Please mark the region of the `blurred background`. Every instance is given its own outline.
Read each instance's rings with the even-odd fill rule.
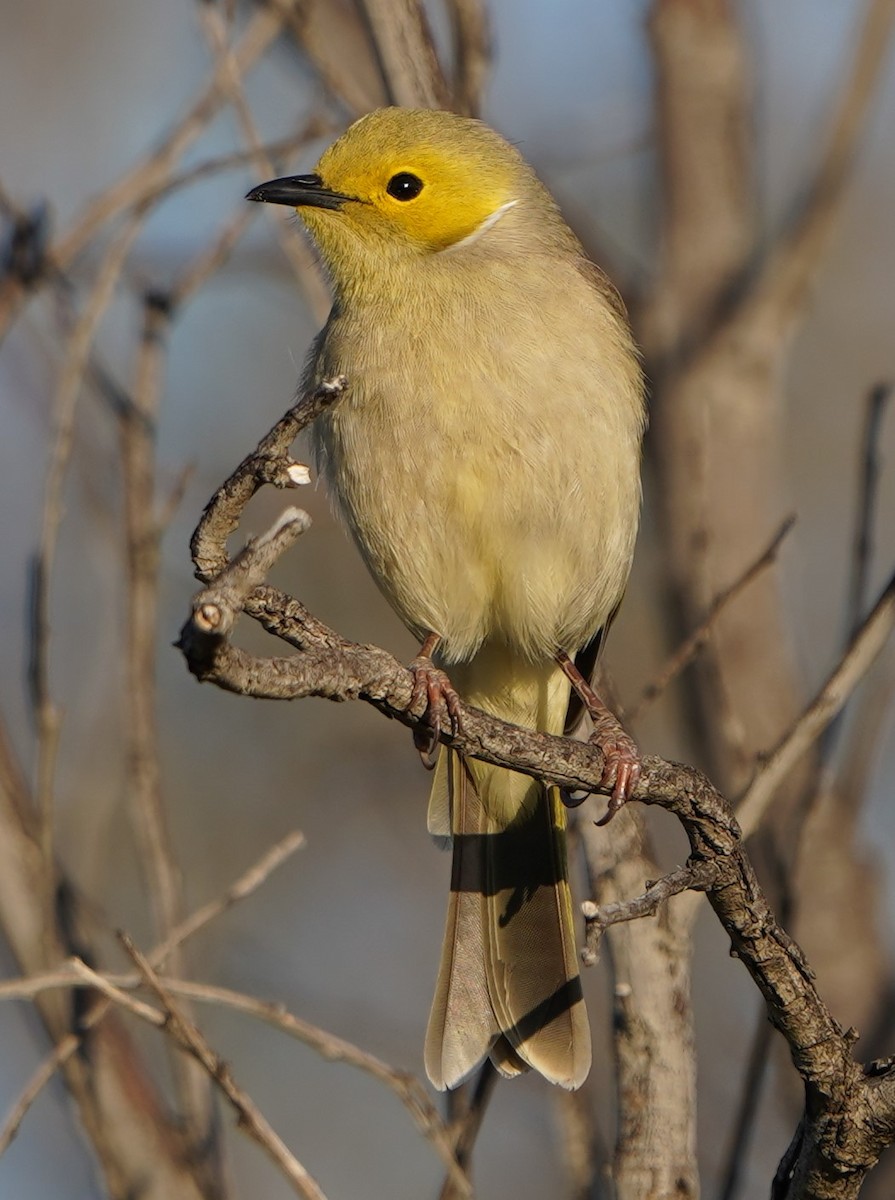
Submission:
[[[244,97],[260,142],[282,149],[271,172],[258,160],[204,169],[247,148],[239,104],[221,102],[169,168],[178,185],[152,199],[92,335],[95,360],[125,388],[135,376],[145,291],[166,292],[230,222],[246,220],[228,251],[173,314],[159,395],[154,488],[159,511],[174,495],[161,544],[156,646],[159,785],[188,911],[219,894],[279,837],[300,828],[307,844],[254,894],[193,939],[189,975],[266,998],[422,1078],[422,1043],[439,950],[450,866],[424,829],[428,782],[406,731],[362,705],[255,702],[196,684],[173,645],[194,590],[188,538],[210,493],[289,405],[309,343],[322,318],[322,291],[302,259],[303,289],[283,245],[303,246],[301,227],[285,210],[241,212],[244,191],[272,175],[306,171],[352,116],[346,94],[376,95],[375,67],[357,49],[351,3],[332,0],[315,29],[349,82],[326,91],[318,61],[289,33],[277,37],[244,76]],[[844,207],[782,367],[781,457],[786,469],[778,516],[798,515],[782,555],[780,576],[803,700],[826,678],[844,643],[867,391],[894,375],[895,181],[895,56],[889,52],[861,138]],[[155,150],[201,95],[215,65],[214,28],[236,41],[260,10],[199,4],[40,0],[5,2],[0,43],[0,172],[8,246],[15,214],[30,213],[56,250],[107,190]],[[89,373],[72,398],[71,447],[49,597],[48,685],[62,720],[52,787],[56,852],[111,965],[121,965],[108,931],[124,927],[145,947],[154,943],[142,857],[133,833],[121,424],[108,387]],[[656,275],[663,185],[657,159],[656,81],[645,0],[489,0],[492,54],[481,115],[517,144],[554,192],[572,225],[636,308]],[[29,687],[29,589],[74,325],[125,218],[100,222],[66,263],[66,283],[21,296],[0,353],[0,491],[4,564],[0,579],[2,714],[14,753],[33,787],[39,759]],[[435,1196],[443,1167],[388,1089],[236,1013],[206,1005],[195,1014],[208,1039],[331,1199]],[[735,9],[750,78],[757,245],[776,237],[814,170],[858,29],[861,6],[850,0],[743,0]],[[699,1058],[699,1157],[705,1195],[716,1195],[760,1000],[709,914],[697,924],[694,999]],[[330,513],[322,486],[291,495],[260,494],[239,537],[262,530],[289,501],[307,507],[314,524],[273,577],[346,637],[381,644],[406,661],[415,650]],[[852,721],[874,731],[859,755],[863,787],[856,844],[863,873],[873,880],[877,975],[888,980],[893,942],[895,655],[890,644],[865,683]],[[475,1158],[479,1195],[522,1199],[569,1194],[556,1101],[542,1080],[525,1078],[497,1090]],[[608,665],[623,703],[633,705],[679,638],[664,562],[659,490],[648,459],[644,527],[629,595],[609,642]],[[45,1087],[0,1163],[0,1196],[96,1198],[106,1194],[61,1082]],[[798,1119],[799,1094],[783,1056],[772,1072],[740,1196],[761,1196]],[[25,1003],[0,1005],[0,1111],[10,1108],[49,1046],[42,1025]],[[710,765],[681,682],[646,713],[636,732],[645,751]],[[879,592],[895,561],[895,417],[879,431],[880,480],[869,597]],[[291,1193],[287,1183],[223,1113],[234,1194],[273,1200]],[[613,1140],[606,975],[601,965],[587,977],[599,1053],[590,1086],[607,1145]],[[681,832],[662,814],[650,824],[664,865],[687,856]],[[428,5],[435,39],[449,56],[446,10]],[[139,1029],[160,1076],[166,1080],[158,1035]],[[278,652],[247,626],[238,640],[258,652]],[[12,952],[0,951],[5,975],[22,971]]]

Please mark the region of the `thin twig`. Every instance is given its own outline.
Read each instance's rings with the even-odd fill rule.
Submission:
[[[405,107],[444,108],[449,106],[449,91],[440,66],[425,10],[420,0],[360,0],[369,24],[391,103]]]
[[[636,704],[624,714],[627,721],[634,723],[651,704],[655,702],[692,660],[711,635],[712,628],[721,612],[764,570],[774,563],[781,544],[795,524],[796,516],[790,516],[783,523],[765,550],[730,586],[716,596],[702,621],[679,646],[666,662],[654,680],[645,688]]]
[[[305,844],[305,836],[298,830],[289,833],[272,846],[268,851],[221,895],[202,906],[172,929],[166,938],[155,947],[147,957],[154,967],[163,967],[171,953],[199,931],[258,889],[275,870]]]
[[[53,258],[56,266],[64,270],[91,239],[112,219],[125,209],[138,206],[153,195],[159,185],[168,181],[173,167],[192,143],[206,128],[227,97],[234,70],[241,76],[247,73],[280,34],[286,13],[294,8],[298,0],[273,0],[254,10],[228,63],[216,62],[210,78],[196,101],[187,113],[172,129],[154,152],[130,170],[114,184],[104,190],[53,247]]]
[[[355,1045],[289,1013],[281,1004],[272,1003],[227,988],[164,977],[164,985],[171,993],[191,1001],[221,1006],[260,1021],[308,1046],[328,1061],[344,1063],[364,1072],[391,1089],[407,1110],[420,1132],[433,1146],[457,1187],[457,1196],[471,1196],[469,1181],[457,1162],[454,1150],[455,1133],[448,1129],[430,1100],[422,1083],[411,1074],[393,1067]],[[0,983],[0,1000],[33,998],[47,991],[76,987],[97,989],[111,1002],[122,1006],[135,1015],[159,1027],[164,1024],[164,1015],[133,997],[129,992],[141,986],[142,978],[139,974],[98,973],[74,957],[62,969]],[[157,950],[152,957],[160,957]]]
[[[880,468],[879,443],[882,422],[893,385],[886,383],[879,383],[871,389],[866,401],[864,426],[861,442],[861,460],[855,530],[853,539],[849,594],[846,612],[846,635],[850,640],[858,628],[867,605],[869,581],[873,558],[873,540],[877,505]],[[820,743],[822,761],[825,765],[829,763],[839,743],[844,713],[840,712],[825,731]]]
[[[156,938],[165,940],[183,915],[182,879],[169,833],[162,788],[157,718],[156,640],[158,620],[158,578],[161,529],[157,519],[155,442],[171,313],[167,298],[148,292],[143,301],[143,325],[138,346],[132,401],[120,414],[119,426],[124,502],[126,589],[126,620],[124,644],[129,813],[137,845]],[[213,1096],[208,1079],[194,1061],[167,1042],[183,1134],[191,1158],[202,1161],[219,1187],[221,1150],[214,1128]],[[179,958],[171,969],[181,974]]]
[[[252,151],[257,169],[269,177],[277,173],[273,160],[267,155],[243,88],[243,74],[235,53],[228,41],[228,26],[218,9],[206,3],[199,3],[197,7],[200,21],[216,60],[216,66],[233,106],[247,146]],[[303,290],[311,311],[322,323],[330,307],[330,293],[319,266],[305,239],[295,236],[294,230],[284,223],[277,214],[271,214],[282,250]]]
[[[119,939],[147,985],[164,1009],[163,1024],[166,1031],[184,1049],[194,1056],[228,1100],[236,1112],[239,1126],[265,1151],[293,1186],[296,1194],[311,1200],[326,1200],[324,1193],[314,1178],[289,1150],[267,1121],[249,1095],[237,1084],[229,1067],[211,1048],[199,1030],[186,1014],[144,956],[127,935],[122,933]]]
[[[741,315],[733,322],[767,329],[775,344],[783,345],[784,335],[804,309],[804,297],[845,204],[857,151],[888,55],[895,16],[895,0],[867,0],[861,17],[857,43],[850,68],[844,75],[832,118],[828,140],[813,179],[787,228],[756,278],[744,302]],[[742,327],[736,336],[744,336]]]
[[[0,1131],[0,1157],[4,1154],[15,1137],[27,1113],[41,1092],[59,1069],[77,1050],[81,1043],[81,1037],[70,1033],[59,1044],[54,1047],[41,1063],[18,1097],[7,1116]]]
[[[449,0],[448,9],[451,21],[453,50],[452,107],[458,112],[473,116],[480,115],[487,75],[490,68],[493,51],[487,10],[481,0]]]
[[[92,289],[70,335],[54,401],[55,432],[45,485],[40,541],[33,569],[29,679],[37,736],[37,779],[34,798],[39,815],[46,887],[46,931],[51,928],[54,918],[54,779],[61,716],[52,695],[49,677],[51,583],[63,509],[63,492],[73,445],[76,407],[94,338],[101,319],[112,298],[128,253],[149,214],[148,208],[140,207],[130,216],[108,248],[98,270]]]
[[[500,1076],[490,1060],[486,1059],[479,1071],[471,1090],[468,1105],[453,1130],[456,1162],[464,1173],[458,1181],[456,1173],[449,1172],[440,1193],[440,1200],[458,1200],[468,1193],[461,1190],[462,1186],[468,1189],[468,1176],[472,1153],[482,1125],[487,1108]]]
[[[879,443],[882,423],[887,405],[892,395],[893,385],[887,382],[875,384],[867,398],[862,443],[860,486],[853,550],[853,561],[847,622],[848,636],[853,637],[859,626],[867,603],[869,579],[873,558],[873,538],[878,499],[878,490],[880,470]]]
[[[175,949],[235,904],[249,896],[262,885],[272,872],[305,843],[301,832],[293,831],[274,845],[218,898],[199,908],[170,932],[167,939],[154,948],[147,957],[154,967],[161,965]],[[28,1110],[56,1071],[82,1046],[89,1035],[105,1018],[118,996],[107,996],[103,1002],[94,1005],[81,1017],[78,1034],[67,1035],[48,1055],[14,1105],[0,1134],[0,1155],[13,1138]],[[70,960],[64,969],[18,982],[21,989],[17,994],[16,980],[0,984],[0,999],[40,995],[44,987],[51,988],[77,986],[76,960]],[[88,982],[92,985],[95,977],[91,975]]]
[[[744,1169],[747,1165],[749,1148],[759,1110],[759,1101],[772,1045],[773,1027],[768,1020],[766,1013],[762,1011],[752,1040],[741,1097],[732,1124],[732,1139],[726,1155],[719,1200],[736,1200],[743,1180]]]
[[[890,580],[870,614],[860,627],[843,656],[811,702],[774,749],[742,797],[735,810],[745,838],[755,831],[777,788],[790,769],[816,740],[828,723],[842,708],[877,657],[895,625],[895,576]]]
[[[586,947],[582,954],[582,959],[586,966],[595,966],[599,956],[599,946],[606,929],[615,924],[635,920],[654,915],[658,908],[673,896],[689,890],[703,892],[713,885],[717,877],[715,865],[711,861],[690,864],[676,869],[654,882],[648,883],[645,891],[639,896],[624,900],[599,905],[589,900],[583,902],[581,906],[586,928]]]

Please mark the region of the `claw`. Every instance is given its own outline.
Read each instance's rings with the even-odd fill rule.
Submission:
[[[437,762],[437,752],[442,726],[442,717],[446,712],[452,735],[456,736],[461,730],[461,701],[447,674],[435,665],[431,657],[439,639],[436,635],[429,635],[424,642],[419,654],[408,666],[414,677],[409,708],[418,709],[425,698],[424,724],[413,730],[414,743],[427,770],[432,770]]]
[[[612,788],[606,814],[597,822],[597,826],[605,826],[630,798],[641,772],[640,754],[635,742],[627,733],[616,716],[605,705],[565,652],[557,651],[556,659],[586,708],[593,722],[593,731],[588,741],[600,749],[604,757],[604,765],[600,784],[601,788]]]
[[[589,741],[600,749],[604,756],[604,766],[601,779],[601,787],[612,787],[605,814],[596,824],[601,827],[607,825],[628,800],[639,778],[641,771],[640,756],[636,745],[615,717],[607,711],[604,716],[594,721],[594,729]]]

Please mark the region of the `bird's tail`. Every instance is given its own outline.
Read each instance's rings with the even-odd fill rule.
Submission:
[[[502,1074],[513,1075],[531,1067],[556,1084],[575,1089],[585,1080],[591,1061],[590,1031],[581,988],[566,857],[565,812],[557,790],[531,778],[442,750],[430,802],[430,831],[437,837],[451,837],[453,848],[451,890],[439,976],[425,1046],[426,1070],[435,1087],[455,1087],[489,1054]],[[549,732],[562,732],[568,700],[568,685],[557,667],[529,664],[502,647],[488,647],[465,667],[451,669],[452,679],[466,702],[514,723]]]

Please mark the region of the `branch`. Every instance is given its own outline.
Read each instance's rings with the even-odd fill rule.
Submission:
[[[654,915],[658,909],[672,897],[686,890],[705,891],[716,882],[717,872],[714,861],[705,861],[678,868],[654,882],[649,882],[643,894],[630,899],[599,905],[591,901],[585,901],[581,906],[586,925],[586,947],[582,954],[583,961],[589,966],[595,965],[599,957],[599,945],[606,929],[617,923],[631,921]]]
[[[780,347],[804,309],[806,292],[818,268],[845,204],[858,148],[887,59],[895,17],[895,0],[866,0],[852,66],[845,76],[832,120],[827,145],[801,204],[754,280],[738,315],[733,315],[728,337],[765,339]]]
[[[868,584],[873,558],[873,539],[875,520],[879,499],[878,494],[880,467],[879,443],[883,418],[893,390],[893,384],[885,382],[872,387],[866,403],[865,421],[862,439],[862,464],[854,546],[847,626],[850,636],[854,635],[860,624],[867,601]]]
[[[438,59],[422,0],[360,0],[370,28],[391,104],[414,108],[445,108],[449,106],[449,92]]]
[[[685,639],[667,661],[655,679],[645,688],[636,704],[624,714],[624,719],[633,725],[648,706],[658,699],[679,674],[686,668],[709,638],[718,617],[730,602],[749,586],[751,582],[776,560],[780,546],[795,524],[796,516],[790,516],[782,524],[765,550],[731,585],[718,594],[701,622]]]
[[[612,999],[612,1044],[617,1096],[614,1147],[600,1174],[610,1173],[620,1200],[636,1200],[698,1193],[699,1173],[696,1152],[697,1089],[692,984],[693,941],[688,927],[680,918],[679,905],[665,905],[653,921],[615,922],[607,934],[605,959]],[[640,892],[644,880],[659,876],[644,813],[630,806],[607,828],[598,828],[577,809],[573,828],[583,843],[589,893],[595,903],[585,906],[588,912],[620,913],[630,897]],[[589,964],[595,946],[589,935],[583,958]]]
[[[192,542],[198,575],[209,583],[196,597],[179,642],[192,673],[241,694],[287,699],[316,695],[335,700],[362,699],[413,729],[423,721],[424,698],[412,705],[412,674],[383,649],[348,642],[311,615],[297,600],[260,582],[278,555],[308,527],[310,518],[296,510],[288,511],[265,536],[252,542],[230,564],[225,545],[251,495],[265,482],[291,487],[302,469],[287,453],[296,433],[345,392],[349,382],[342,378],[325,383],[291,409],[215,494],[204,513]],[[852,1036],[841,1031],[823,1002],[801,950],[776,922],[744,849],[740,829],[726,801],[699,771],[647,755],[632,799],[665,808],[679,819],[690,842],[687,883],[702,886],[734,949],[764,996],[771,1020],[786,1039],[794,1062],[805,1083],[811,1136],[805,1139],[797,1167],[835,1182],[812,1193],[822,1200],[855,1196],[857,1191],[841,1187],[843,1163],[850,1163],[849,1182],[871,1169],[895,1128],[895,1091],[870,1083],[851,1054]],[[513,726],[463,704],[458,733],[441,732],[441,741],[461,753],[572,789],[603,793],[601,752],[594,746]],[[895,577],[844,660],[831,693],[839,704],[878,652],[895,619]],[[242,610],[300,652],[287,658],[260,658],[234,647],[228,639]],[[775,754],[772,764],[804,750],[810,730],[815,738],[834,710],[831,695],[822,694],[809,711],[805,726]],[[668,886],[671,890],[685,878],[677,875]]]
[[[816,741],[823,731],[840,711],[883,648],[895,625],[895,575],[893,575],[870,614],[859,627],[843,657],[809,705],[767,758],[765,764],[746,791],[737,808],[737,816],[746,837],[756,829],[777,788],[792,767]]]
[[[195,1024],[190,1020],[145,957],[126,934],[120,934],[120,940],[148,987],[154,994],[163,1008],[165,1029],[181,1047],[195,1057],[228,1100],[237,1114],[239,1125],[269,1156],[293,1185],[295,1192],[309,1200],[326,1200],[324,1193],[312,1176],[291,1153],[246,1092],[238,1086],[228,1065],[214,1053]]]
[[[422,1083],[410,1073],[393,1067],[354,1044],[288,1012],[282,1004],[269,1002],[227,988],[164,977],[164,986],[171,994],[196,1002],[217,1005],[259,1020],[307,1046],[329,1061],[344,1063],[364,1072],[390,1088],[408,1111],[419,1131],[433,1146],[447,1170],[458,1197],[472,1196],[469,1181],[455,1155],[455,1135],[447,1127],[430,1100]],[[58,989],[89,988],[99,991],[108,1001],[119,1005],[156,1027],[164,1025],[164,1015],[130,995],[130,991],[141,986],[141,975],[96,972],[79,959],[73,957],[60,969],[0,983],[0,999],[30,999]],[[154,963],[160,956],[160,948],[146,958]]]
[[[471,116],[480,116],[485,83],[491,65],[492,47],[487,10],[481,0],[449,0],[448,7],[452,30],[453,54],[454,65],[452,86],[454,111]]]

